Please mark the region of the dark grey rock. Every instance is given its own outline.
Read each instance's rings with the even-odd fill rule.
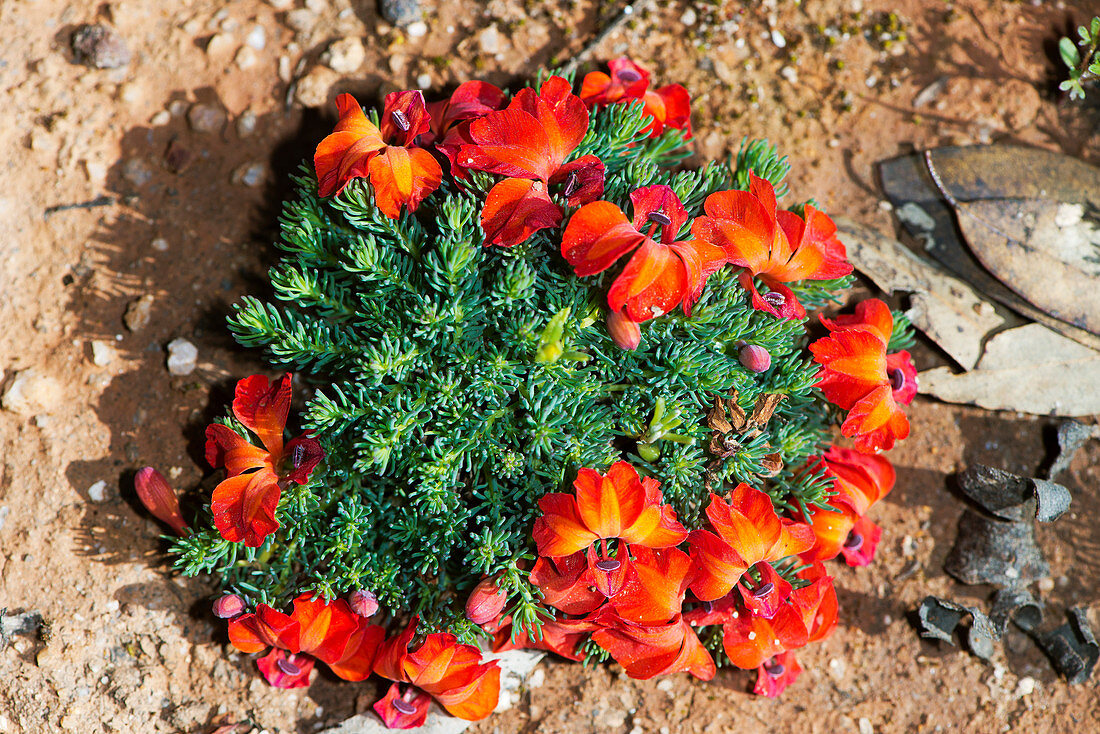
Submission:
[[[379,0],[379,7],[380,13],[385,20],[397,26],[407,25],[421,19],[422,13],[419,0]]]

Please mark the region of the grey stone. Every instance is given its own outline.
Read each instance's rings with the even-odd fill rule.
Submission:
[[[419,0],[379,0],[379,9],[383,18],[394,25],[403,26],[421,19],[422,13]]]
[[[71,48],[76,62],[96,69],[112,69],[126,66],[131,60],[131,53],[124,39],[108,26],[97,24],[83,24],[75,29],[70,39]]]

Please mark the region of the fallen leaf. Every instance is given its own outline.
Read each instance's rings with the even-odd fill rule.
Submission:
[[[957,203],[958,222],[970,248],[987,270],[1021,297],[1055,318],[1100,335],[1100,289],[1096,278],[1100,275],[1100,229],[1096,220],[1085,216],[1082,205],[1047,200],[1027,199],[996,199]]]
[[[1023,477],[982,464],[972,464],[958,476],[959,486],[964,495],[976,503],[984,510],[1001,519],[1019,522],[1037,519],[1043,522],[1051,522],[1059,518],[1070,507],[1071,497],[1069,490],[1060,484],[1037,478]]]
[[[1072,684],[1080,684],[1087,680],[1100,655],[1100,648],[1083,609],[1074,608],[1067,611],[1070,622],[1038,638],[1039,643],[1061,674]]]
[[[898,217],[913,236],[922,241],[928,254],[983,295],[1009,307],[1016,312],[1095,349],[1100,349],[1100,337],[1045,313],[990,274],[961,239],[952,203],[966,205],[989,199],[1029,199],[1081,205],[1084,212],[1100,207],[1100,170],[1077,159],[1048,151],[1016,146],[993,145],[989,146],[943,147],[928,151],[937,177],[950,198],[950,203],[930,173],[924,153],[911,154],[879,163],[879,171],[884,191],[894,206]],[[970,218],[963,212],[957,222]]]
[[[949,368],[943,367],[922,372],[918,377],[919,391],[948,402],[973,404],[987,409],[1012,410],[1040,415],[1074,417],[1100,414],[1100,353],[1038,324],[1030,324],[995,334],[987,343],[984,353],[974,370],[961,374],[953,374]]]
[[[847,249],[848,258],[855,268],[869,277],[878,288],[888,293],[901,291],[910,293],[910,307],[905,313],[914,326],[929,337],[963,368],[972,369],[981,357],[982,343],[990,332],[1005,323],[993,305],[978,295],[968,284],[922,258],[896,240],[844,218],[837,218],[839,234]]]
[[[944,571],[965,584],[992,584],[1004,587],[1024,585],[1049,575],[1050,569],[1035,541],[1033,522],[1011,522],[993,519],[968,509],[960,517],[956,541],[944,564]]]

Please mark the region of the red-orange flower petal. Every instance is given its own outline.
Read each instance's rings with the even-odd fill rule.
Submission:
[[[293,602],[293,611],[290,616],[299,623],[299,649],[327,663],[332,663],[342,658],[351,636],[359,627],[359,619],[344,599],[337,599],[327,603],[321,598],[311,599],[311,594],[307,592],[298,596]]]
[[[225,425],[216,423],[208,426],[205,432],[206,441],[205,448],[205,455],[208,462],[214,468],[224,466],[229,476],[245,473],[250,470],[266,467],[273,470],[272,455],[266,449],[256,446]]]
[[[276,647],[267,655],[257,660],[257,665],[268,683],[277,687],[287,689],[309,686],[309,677],[315,665],[314,659],[306,655],[300,655],[289,653]]]
[[[380,130],[367,119],[355,98],[348,94],[341,94],[335,99],[340,118],[332,134],[323,139],[317,147],[314,158],[315,169],[319,184],[319,196],[326,197],[339,193],[353,178],[366,176],[369,159],[385,145]]]
[[[692,135],[690,112],[690,95],[682,85],[674,84],[654,90],[647,90],[643,97],[644,103],[644,111],[652,120],[644,130],[651,138],[662,134],[666,127],[682,130],[684,139],[690,139]]]
[[[620,617],[632,622],[652,624],[662,624],[679,614],[693,571],[691,560],[687,554],[675,548],[656,550],[637,545],[633,550],[635,555],[626,584],[620,593],[612,599],[611,604]]]
[[[577,276],[586,277],[603,271],[625,254],[638,246],[645,238],[630,222],[625,215],[616,205],[606,201],[594,201],[579,208],[570,219],[562,236],[561,253],[574,269]]]
[[[242,542],[249,547],[259,547],[268,536],[280,527],[274,515],[281,495],[277,476],[269,469],[263,468],[255,472],[228,477],[215,488],[211,498],[211,509],[217,529],[223,538],[232,542]]]
[[[744,605],[749,612],[769,619],[773,618],[792,591],[792,585],[780,576],[768,562],[762,562],[755,565],[761,576],[760,583],[754,583],[751,590],[740,583],[737,587]]]
[[[585,615],[595,610],[606,600],[606,596],[594,588],[589,573],[589,565],[584,553],[578,552],[572,555],[558,558],[539,557],[530,573],[530,581],[541,591],[544,603],[568,614],[577,615]]]
[[[743,669],[757,668],[770,658],[785,651],[802,647],[808,640],[808,632],[798,611],[788,603],[781,608],[771,620],[745,612],[737,614],[724,624],[723,647],[732,664]]]
[[[703,646],[692,627],[678,614],[666,623],[653,625],[638,624],[622,619],[608,609],[597,614],[596,622],[601,626],[592,634],[592,639],[612,656],[632,678],[645,680],[655,676],[687,671],[700,680],[710,680],[716,672],[716,667],[709,653]]]
[[[788,651],[779,654],[765,661],[757,668],[758,676],[753,690],[756,694],[774,698],[778,696],[801,675],[802,669],[793,652]]]
[[[427,150],[421,148],[390,146],[372,158],[369,164],[369,177],[375,193],[375,203],[384,214],[392,219],[398,218],[403,207],[410,212],[415,211],[423,199],[438,188],[442,179],[442,171],[438,162]]]
[[[275,382],[271,382],[265,375],[253,375],[237,382],[232,406],[234,414],[243,425],[258,436],[263,444],[275,458],[273,463],[278,463],[282,454],[284,433],[291,401],[291,379],[289,372]]]
[[[588,130],[589,122],[589,112],[580,98],[573,94],[571,84],[561,76],[551,76],[542,85],[537,94],[530,88],[521,89],[509,105],[508,110],[523,110],[534,117],[544,132],[548,145],[548,164],[550,170],[543,180],[548,181],[550,176],[578,146]]]
[[[386,695],[372,706],[387,728],[392,729],[411,729],[421,727],[425,722],[431,701],[431,696],[410,686],[402,693],[400,683],[395,682],[388,689]]]
[[[527,240],[534,232],[559,225],[563,216],[563,210],[550,199],[545,186],[542,182],[516,178],[508,178],[497,183],[487,195],[481,218],[486,245],[497,245],[511,247]]]
[[[853,526],[841,549],[845,561],[849,566],[858,567],[869,565],[873,561],[876,549],[881,537],[882,529],[866,517],[861,517]]]
[[[791,606],[798,612],[808,633],[807,642],[814,642],[828,637],[836,627],[838,619],[838,600],[832,577],[828,576],[821,562],[816,562],[798,573],[798,577],[811,583],[792,592],[790,599]]]
[[[640,99],[645,94],[649,83],[649,72],[629,59],[624,57],[613,59],[608,64],[610,73],[592,72],[586,75],[581,86],[580,97],[587,105],[609,105],[623,100]]]
[[[641,322],[664,314],[675,308],[684,298],[688,291],[688,272],[683,262],[670,247],[646,237],[608,290],[608,305],[615,311],[624,310],[632,321]]]
[[[419,136],[428,132],[430,128],[430,119],[424,100],[423,93],[419,90],[405,90],[388,93],[384,100],[384,108],[380,122],[381,135],[389,146],[411,147]]]
[[[351,634],[341,657],[337,660],[328,664],[333,673],[344,680],[357,681],[365,680],[371,673],[381,644],[385,636],[385,630],[382,626],[369,624],[365,619],[359,617],[357,630]]]

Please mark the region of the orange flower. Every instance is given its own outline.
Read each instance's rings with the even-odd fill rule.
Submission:
[[[458,164],[458,156],[461,146],[473,142],[469,136],[470,122],[505,107],[506,99],[504,92],[494,85],[482,81],[472,80],[459,85],[447,100],[442,100],[426,105],[430,116],[430,131],[420,140],[424,144],[430,144],[449,161],[451,174],[454,178],[465,180],[468,176],[466,170]]]
[[[691,139],[690,96],[684,87],[678,84],[669,85],[655,90],[649,89],[649,73],[643,68],[627,58],[617,58],[608,63],[610,73],[591,72],[584,77],[579,97],[589,106],[606,105],[640,99],[644,105],[644,112],[651,120],[648,126],[642,131],[652,137],[659,135],[668,127],[683,130],[685,139]]]
[[[816,538],[814,546],[800,555],[805,562],[823,561],[836,557],[842,550],[854,525],[869,509],[892,489],[895,481],[895,472],[889,461],[882,456],[863,454],[851,449],[832,447],[818,460],[825,466],[825,475],[832,478],[834,495],[828,499],[827,505],[835,510],[819,509],[810,510],[810,519]]]
[[[308,675],[315,658],[324,662],[341,678],[354,681],[364,680],[369,675],[379,646],[384,636],[383,628],[369,623],[354,613],[344,600],[336,600],[330,603],[320,599],[312,600],[310,593],[304,593],[293,601],[293,611],[290,616],[261,603],[255,612],[239,616],[229,622],[228,632],[231,643],[239,650],[246,653],[260,652],[268,647],[277,648],[257,662],[267,681],[279,687],[298,687],[308,685]]]
[[[584,552],[578,552],[569,556],[554,558],[539,557],[530,573],[529,580],[541,591],[544,603],[567,614],[584,615],[593,611],[603,604],[607,597],[596,588]]]
[[[757,668],[769,659],[783,652],[799,648],[807,643],[809,635],[798,609],[791,604],[784,604],[777,612],[773,618],[769,619],[744,610],[733,612],[724,626],[723,647],[732,664],[743,669]]]
[[[530,639],[524,631],[517,631],[516,640],[512,640],[513,631],[511,617],[506,616],[491,624],[483,626],[493,637],[492,652],[499,652],[515,649],[539,649],[549,651],[570,660],[579,661],[585,658],[584,654],[578,651],[578,646],[597,626],[588,619],[552,619],[544,620],[541,626],[539,639]]]
[[[628,621],[643,624],[664,624],[680,613],[685,594],[694,572],[689,555],[675,548],[656,550],[640,546],[633,548],[635,556],[631,565],[627,580],[621,592],[609,602],[619,617]]]
[[[593,641],[608,652],[624,669],[629,676],[636,679],[648,679],[658,675],[687,672],[702,680],[710,680],[716,672],[715,664],[689,623],[679,613],[663,624],[638,624],[622,618],[606,607],[596,614],[594,621],[600,627],[592,635]]]
[[[907,350],[888,355],[886,351],[893,329],[893,318],[887,305],[878,299],[869,299],[858,304],[854,315],[838,317],[835,321],[823,318],[822,323],[830,330],[830,335],[812,343],[809,347],[819,368],[817,385],[829,401],[849,412],[841,428],[843,435],[855,438],[855,446],[860,451],[868,453],[892,448],[896,441],[908,437],[909,423],[899,404],[911,404],[917,390],[916,371]]]
[[[408,683],[433,697],[452,715],[472,722],[487,717],[497,705],[500,688],[500,668],[496,662],[482,662],[481,652],[475,647],[458,643],[455,635],[440,633],[429,634],[415,650],[407,649],[415,634],[419,620],[416,616],[401,635],[383,642],[374,665],[374,672],[382,677],[401,683]],[[390,703],[396,708],[396,713],[410,714],[398,704]],[[383,719],[395,712],[385,711]],[[423,718],[413,726],[423,724]]]
[[[730,264],[744,268],[739,281],[751,294],[753,307],[784,319],[804,318],[805,310],[785,283],[801,280],[821,280],[835,278],[852,273],[852,267],[846,260],[845,246],[836,238],[836,226],[828,216],[808,204],[805,208],[805,219],[789,211],[778,211],[774,189],[770,183],[750,172],[750,191],[724,191],[711,194],[704,203],[705,216],[697,217],[692,224],[692,233],[698,238],[724,250]],[[768,293],[760,295],[753,281],[755,275],[770,289]]]
[[[676,519],[674,509],[664,504],[658,481],[650,477],[640,478],[636,470],[624,460],[612,465],[605,475],[589,468],[581,468],[574,483],[576,494],[553,493],[543,496],[538,505],[544,514],[536,520],[533,532],[539,555],[558,558],[585,550],[598,540],[617,538],[628,544],[636,544],[651,548],[665,548],[677,545],[687,537],[687,531]]]
[[[284,445],[284,433],[289,411],[291,393],[290,374],[273,384],[263,375],[254,375],[238,382],[232,407],[236,419],[258,437],[264,448],[258,447],[223,424],[212,424],[206,430],[206,459],[214,467],[225,466],[228,477],[215,488],[211,498],[211,508],[216,526],[223,538],[233,542],[243,541],[246,546],[257,547],[280,526],[274,516],[284,482],[307,483],[311,472],[324,456],[318,441],[304,433]]]
[[[800,676],[802,669],[793,652],[786,651],[766,660],[757,668],[758,676],[753,691],[755,694],[773,698],[778,696]]]
[[[821,562],[816,562],[796,574],[798,578],[811,583],[793,591],[790,597],[790,603],[798,612],[807,631],[807,642],[815,642],[826,638],[834,631],[838,620],[838,600],[832,577],[828,576]]]
[[[715,532],[696,530],[689,536],[689,551],[696,568],[696,577],[690,588],[701,601],[714,600],[728,594],[748,568],[758,563],[774,561],[803,551],[812,546],[814,539],[812,527],[777,515],[768,495],[741,482],[733,491],[728,503],[712,493],[706,513]]]
[[[314,160],[320,196],[325,197],[340,193],[353,178],[369,177],[375,194],[376,205],[388,217],[397,219],[403,206],[414,212],[422,200],[439,187],[442,177],[440,165],[428,151],[416,145],[417,137],[428,132],[430,124],[422,93],[418,91],[391,92],[386,96],[380,129],[367,119],[355,98],[348,94],[341,94],[336,101],[340,119],[332,134],[323,139],[316,149]]]

